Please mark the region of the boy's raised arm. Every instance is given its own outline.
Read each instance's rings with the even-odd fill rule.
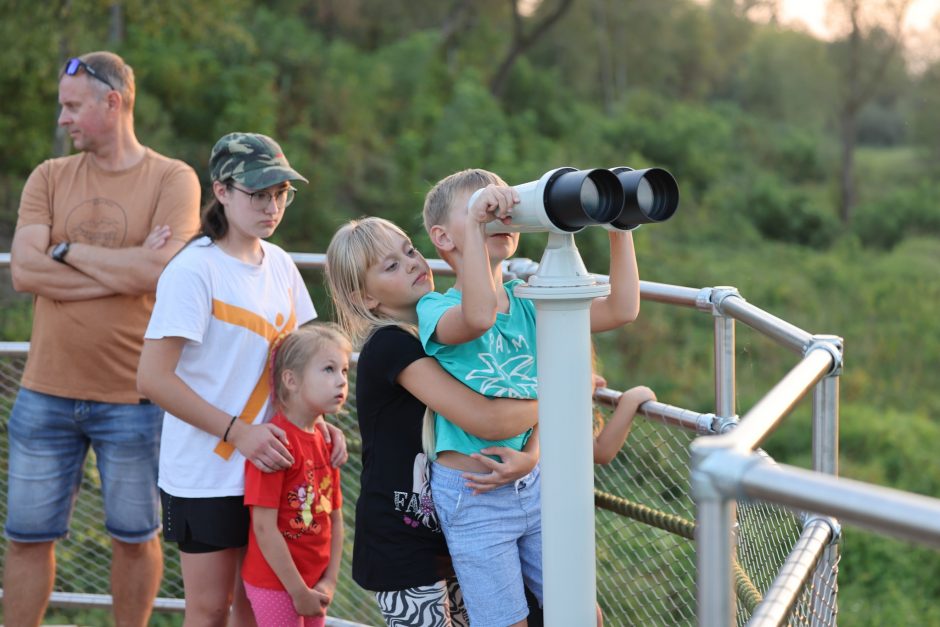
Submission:
[[[502,287],[495,284],[489,257],[486,247],[487,235],[485,229],[487,223],[497,219],[509,220],[512,208],[519,196],[511,187],[490,185],[474,196],[466,214],[460,251],[459,284],[461,292],[461,303],[451,308],[441,316],[436,327],[434,339],[440,343],[452,345],[465,343],[481,336],[496,322],[498,290]]]

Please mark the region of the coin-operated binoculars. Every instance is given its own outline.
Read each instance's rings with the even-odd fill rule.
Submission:
[[[511,223],[489,222],[486,227],[487,232],[549,232],[549,239],[537,272],[515,290],[516,296],[534,299],[537,313],[537,358],[542,485],[543,590],[545,602],[545,624],[551,627],[595,624],[596,582],[593,476],[592,393],[590,334],[590,301],[610,293],[610,286],[588,273],[574,243],[574,234],[589,226],[601,226],[610,230],[633,230],[640,225],[665,221],[677,211],[679,197],[677,184],[669,172],[658,168],[635,170],[627,167],[581,170],[565,167],[549,171],[535,181],[515,186],[521,200],[513,208]]]

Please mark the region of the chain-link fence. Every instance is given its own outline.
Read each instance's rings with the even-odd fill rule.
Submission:
[[[598,597],[609,625],[696,625],[694,520],[696,511],[689,490],[689,447],[696,434],[652,418],[637,420],[623,449],[610,465],[595,468]],[[741,503],[738,508],[736,585],[737,597],[737,624],[744,625],[785,562],[801,532],[800,517],[786,509],[765,503]],[[814,617],[835,615],[819,610],[834,604],[835,566],[818,589],[808,585],[801,591],[788,625],[828,624],[814,621]]]
[[[627,443],[610,465],[596,467],[598,599],[608,625],[695,625],[695,586],[694,505],[689,494],[689,446],[696,433],[653,419],[637,419]],[[739,624],[744,624],[781,567],[801,532],[800,518],[784,509],[763,503],[738,506],[738,558],[737,579]],[[92,455],[88,460],[83,484],[75,508],[70,537],[58,544],[58,571],[54,590],[71,593],[108,593],[110,541],[101,524],[100,484]],[[349,442],[350,459],[343,469],[344,512],[347,531],[340,582],[331,612],[333,616],[370,625],[382,624],[370,594],[360,589],[350,578],[353,518],[358,489],[361,447],[353,405],[339,420]],[[24,362],[23,356],[0,358],[0,516],[6,518],[7,422]],[[823,585],[819,592],[806,585],[790,618],[790,625],[808,625],[821,599],[830,604],[834,594]],[[163,599],[183,599],[178,553],[172,544],[165,545],[166,570],[160,594]],[[0,544],[0,564],[5,550]],[[601,407],[602,416],[610,411]]]

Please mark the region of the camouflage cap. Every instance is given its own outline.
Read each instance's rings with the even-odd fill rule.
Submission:
[[[218,140],[212,150],[209,161],[212,181],[224,181],[232,179],[252,190],[263,189],[290,180],[299,180],[309,183],[307,179],[291,168],[279,145],[271,138],[261,134],[236,132],[227,134]]]

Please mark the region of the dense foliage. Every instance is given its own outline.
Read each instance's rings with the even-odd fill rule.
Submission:
[[[338,224],[365,214],[387,216],[414,234],[425,253],[431,253],[418,219],[424,193],[434,181],[457,169],[476,166],[494,170],[511,183],[522,183],[558,165],[664,167],[676,174],[682,195],[681,209],[669,224],[643,227],[636,235],[641,273],[646,280],[690,286],[733,285],[751,302],[809,331],[839,334],[846,339],[846,362],[842,388],[842,473],[847,476],[940,497],[940,471],[929,451],[940,436],[940,392],[933,383],[940,365],[940,323],[933,309],[940,296],[940,216],[938,171],[940,64],[912,71],[896,59],[857,117],[857,207],[847,224],[838,211],[844,46],[779,26],[748,21],[743,1],[603,0],[573,2],[551,27],[535,36],[537,23],[564,3],[548,0],[519,23],[532,40],[510,64],[507,82],[495,89],[495,73],[514,47],[512,4],[495,0],[445,3],[432,1],[226,0],[61,0],[46,2],[8,0],[0,5],[0,33],[6,43],[0,77],[0,235],[8,248],[21,186],[34,165],[55,153],[56,75],[67,55],[110,47],[134,66],[138,83],[137,131],[144,144],[191,163],[205,183],[207,152],[219,135],[236,129],[265,132],[280,140],[295,167],[309,178],[275,237],[293,251],[323,251]],[[604,336],[598,344],[604,373],[616,388],[647,382],[668,403],[708,412],[713,404],[710,321],[701,315],[648,303],[634,328]],[[938,554],[847,529],[840,572],[841,619],[851,625],[897,624],[898,617],[911,616],[911,624],[937,623]],[[743,329],[739,333],[739,407],[742,414],[794,363],[793,355]],[[766,448],[788,463],[810,466],[808,404],[804,402]],[[10,294],[7,281],[0,324],[4,340],[29,336],[29,300]],[[584,232],[577,240],[589,269],[607,272],[603,232]],[[878,30],[863,38],[862,64],[877,64],[886,46]],[[526,235],[521,254],[538,259],[543,239]],[[330,311],[319,277],[309,276],[320,311]]]

